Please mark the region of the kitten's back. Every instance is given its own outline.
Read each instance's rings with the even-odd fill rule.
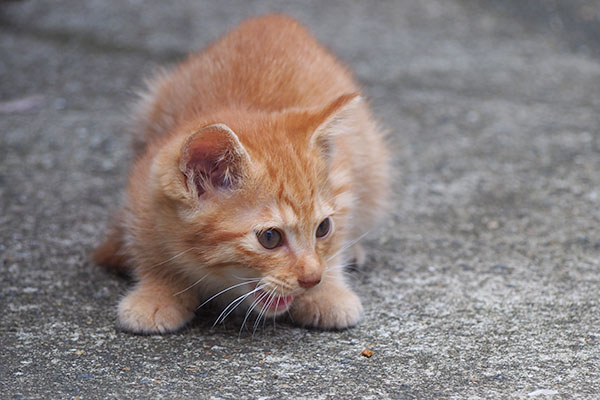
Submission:
[[[163,134],[182,121],[224,109],[241,109],[270,112],[291,108],[303,108],[327,104],[342,94],[354,92],[358,90],[352,79],[350,72],[335,59],[323,46],[318,43],[306,29],[293,19],[282,15],[267,15],[247,21],[202,52],[194,54],[171,73],[158,75],[151,83],[138,117],[142,127],[142,137],[144,141]]]

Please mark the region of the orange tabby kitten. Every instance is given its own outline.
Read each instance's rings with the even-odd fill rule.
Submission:
[[[131,332],[164,333],[179,329],[194,317],[194,311],[207,300],[224,298],[227,305],[217,320],[223,320],[238,306],[263,318],[289,312],[295,323],[322,328],[343,328],[357,324],[363,305],[344,278],[344,266],[353,258],[360,264],[365,258],[356,241],[374,226],[384,209],[388,192],[388,153],[382,137],[350,73],[297,22],[286,16],[270,15],[249,20],[200,53],[152,81],[139,109],[135,135],[136,160],[129,178],[126,203],[106,240],[94,253],[96,263],[130,268],[138,283],[117,306],[120,325]]]

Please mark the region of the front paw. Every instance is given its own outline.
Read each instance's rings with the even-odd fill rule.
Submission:
[[[363,309],[360,299],[354,292],[347,288],[339,287],[335,287],[313,292],[308,292],[294,300],[290,311],[294,322],[304,326],[309,326],[324,329],[343,329],[356,325],[362,315]]]
[[[122,329],[135,333],[152,334],[160,334],[172,332],[179,330],[191,320],[194,316],[194,312],[173,299],[167,298],[156,297],[140,294],[134,291],[126,296],[119,304],[118,309],[119,324]]]

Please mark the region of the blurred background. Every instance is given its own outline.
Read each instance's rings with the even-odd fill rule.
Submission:
[[[6,398],[133,397],[168,398],[340,397],[409,398],[522,397],[591,398],[600,392],[600,279],[600,2],[588,0],[519,0],[287,1],[209,1],[74,0],[38,1],[0,1],[0,390]],[[216,315],[204,310],[190,329],[168,337],[136,337],[116,330],[114,307],[128,284],[93,265],[87,257],[121,199],[131,156],[125,130],[135,93],[156,67],[174,65],[191,51],[200,50],[247,17],[268,12],[285,12],[301,21],[354,72],[395,149],[396,195],[391,216],[368,241],[369,259],[366,269],[352,272],[352,280],[365,305],[365,318],[358,327],[340,333],[302,330],[282,320],[255,335],[238,335],[239,320],[211,329]],[[370,359],[360,355],[365,347],[375,351]]]

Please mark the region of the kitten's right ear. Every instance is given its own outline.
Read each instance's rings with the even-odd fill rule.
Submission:
[[[352,132],[352,127],[355,125],[357,109],[363,101],[358,92],[346,94],[339,97],[317,113],[314,118],[318,125],[310,137],[309,146],[312,148],[317,148],[327,160],[330,160],[333,152],[333,139],[335,136],[342,135],[346,132]]]
[[[179,169],[186,177],[187,190],[199,197],[208,192],[212,192],[235,187],[243,177],[245,169],[250,159],[247,152],[239,140],[238,136],[227,126],[223,124],[213,124],[191,134],[186,140],[181,150]]]

